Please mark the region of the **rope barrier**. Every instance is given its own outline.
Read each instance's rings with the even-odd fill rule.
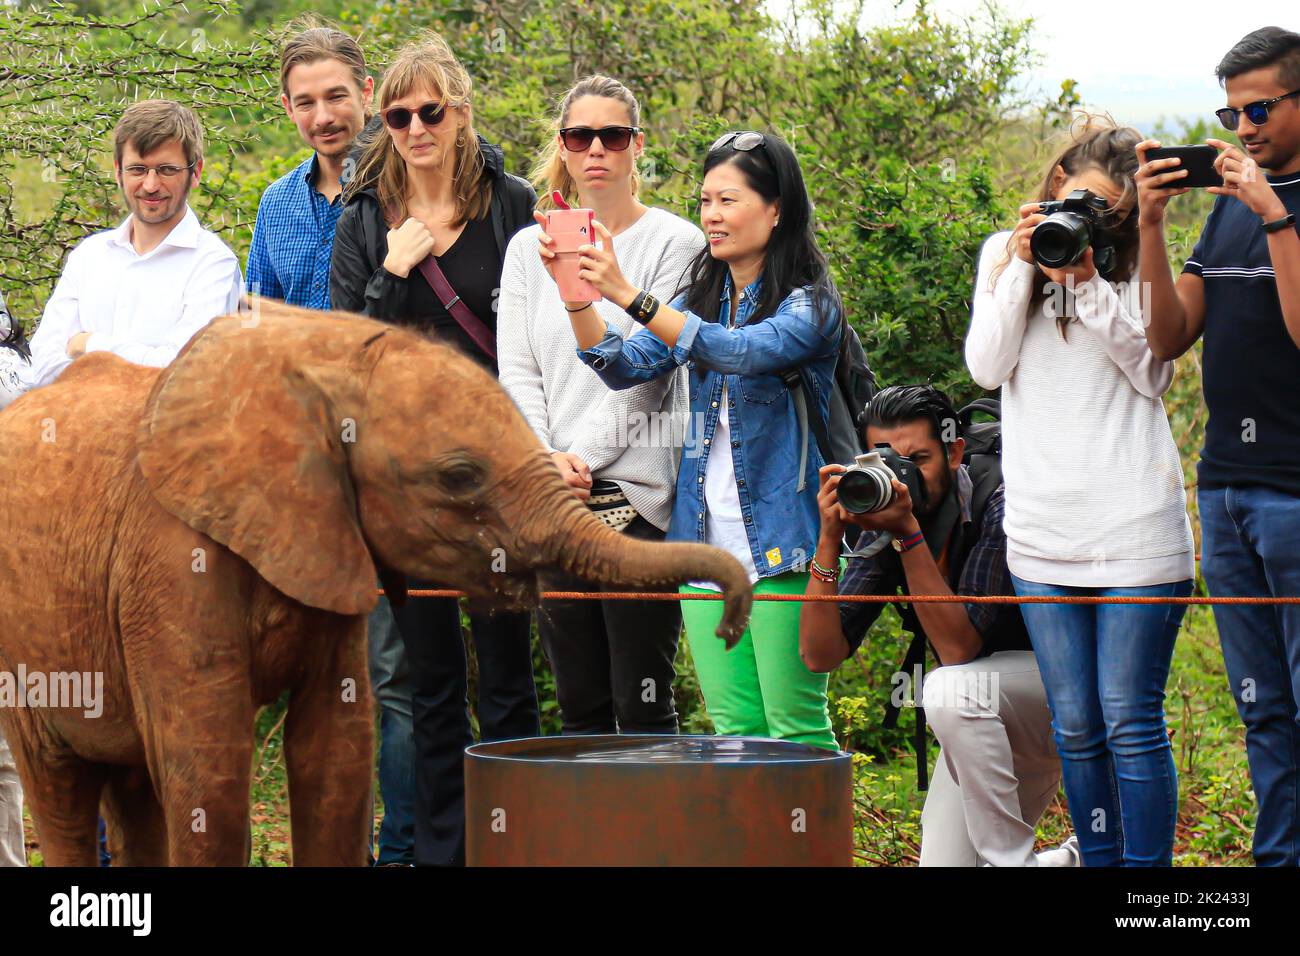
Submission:
[[[909,595],[897,594],[875,595],[813,595],[755,594],[754,601],[794,601],[818,603],[873,603],[1066,604],[1100,605],[1109,604],[1206,605],[1300,605],[1300,597],[1249,597],[1105,596],[1072,595],[1056,596],[966,595]],[[544,591],[539,596],[545,600],[650,600],[655,601],[722,600],[726,597],[722,593],[626,592]],[[463,591],[438,589],[414,589],[407,592],[409,597],[426,598],[458,598],[467,596]]]

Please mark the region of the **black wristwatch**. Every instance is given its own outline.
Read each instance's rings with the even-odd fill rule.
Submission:
[[[659,301],[650,293],[646,291],[641,291],[634,298],[625,311],[635,320],[639,323],[645,325],[652,321],[659,307]]]
[[[1262,227],[1265,232],[1271,234],[1292,226],[1296,223],[1296,217],[1294,213],[1290,213],[1283,217],[1269,222],[1262,223]]]

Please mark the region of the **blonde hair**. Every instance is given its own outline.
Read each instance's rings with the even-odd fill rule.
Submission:
[[[565,164],[558,138],[560,129],[566,126],[572,106],[579,99],[586,96],[604,97],[619,101],[628,109],[631,127],[640,127],[640,106],[634,94],[621,82],[602,74],[593,74],[580,80],[558,99],[550,130],[551,135],[532,171],[530,177],[539,197],[538,209],[556,208],[550,194],[557,190],[570,205],[578,202],[576,185]],[[639,194],[640,176],[634,161],[630,179],[633,197]]]
[[[120,167],[125,146],[129,143],[140,156],[144,156],[173,139],[180,143],[188,164],[196,166],[203,160],[204,140],[202,128],[197,116],[192,110],[178,103],[161,99],[138,101],[127,109],[117,123],[114,132],[114,161]]]
[[[280,67],[280,79],[281,91],[284,96],[289,97],[288,77],[294,66],[330,59],[337,60],[350,70],[352,78],[358,89],[364,91],[366,81],[369,77],[363,51],[355,39],[340,30],[317,23],[314,19],[305,18],[295,24],[305,28],[289,38],[281,50]]]
[[[472,89],[471,77],[443,38],[434,32],[402,48],[385,74],[379,93],[379,106],[381,113],[394,101],[422,89],[428,89],[445,109],[470,105]],[[347,199],[360,189],[375,187],[387,221],[398,224],[407,218],[406,192],[408,183],[406,166],[386,128],[364,144],[354,176],[345,188]],[[484,216],[490,208],[492,193],[491,177],[485,175],[485,162],[471,122],[456,141],[452,179],[455,202],[454,226]]]

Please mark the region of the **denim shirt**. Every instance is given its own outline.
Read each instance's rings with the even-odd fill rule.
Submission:
[[[803,366],[817,398],[817,408],[807,410],[827,420],[829,395],[838,354],[839,316],[826,315],[819,326],[812,297],[808,289],[795,289],[769,318],[749,324],[761,292],[762,276],[740,293],[734,328],[730,320],[731,277],[722,291],[719,322],[706,321],[685,309],[685,294],[671,304],[686,315],[686,323],[672,349],[647,330],[625,339],[610,328],[600,343],[577,354],[612,388],[622,390],[669,373],[684,363],[689,367],[690,413],[667,540],[705,542],[706,506],[703,500],[707,462],[719,418],[723,387],[727,386],[731,449],[738,494],[753,561],[761,579],[790,571],[804,571],[815,550],[819,531],[818,470],[822,463],[815,441],[810,441],[803,491],[798,491],[801,435],[794,402],[780,372]]]

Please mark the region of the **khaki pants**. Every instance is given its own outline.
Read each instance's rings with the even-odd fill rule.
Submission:
[[[942,746],[922,813],[921,866],[1034,866],[1035,825],[1057,793],[1061,772],[1052,734],[1050,710],[1032,651],[1006,651],[963,664],[942,666],[924,675],[923,700],[927,721]]]
[[[1,731],[0,734],[0,866],[26,866],[23,823],[23,794],[14,759]]]

